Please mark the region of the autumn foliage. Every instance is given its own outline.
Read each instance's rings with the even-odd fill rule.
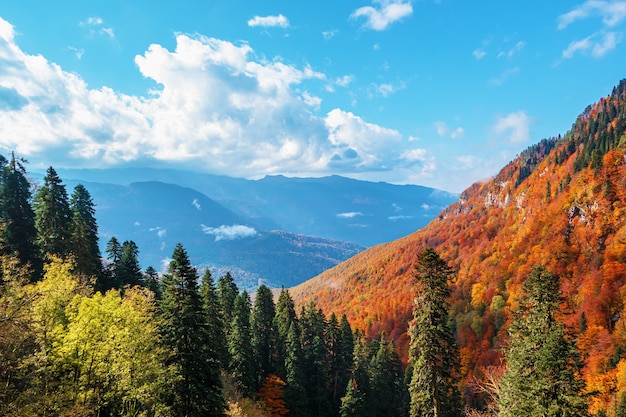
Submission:
[[[590,396],[590,412],[610,411],[626,388],[626,320],[624,316],[626,285],[626,79],[616,87],[611,94],[585,109],[565,135],[543,140],[520,154],[489,181],[474,184],[462,193],[458,201],[443,211],[427,227],[401,239],[371,248],[311,280],[292,289],[293,298],[301,305],[313,301],[327,313],[346,314],[353,327],[363,329],[372,337],[383,331],[395,339],[405,361],[408,344],[407,330],[415,288],[410,274],[417,256],[425,247],[433,247],[456,272],[456,279],[451,285],[450,304],[458,343],[466,397],[472,399],[471,383],[482,378],[484,370],[499,365],[511,318],[510,313],[518,301],[524,279],[536,265],[542,265],[560,277],[564,316],[560,318],[577,337],[577,345],[584,363],[583,374]]]

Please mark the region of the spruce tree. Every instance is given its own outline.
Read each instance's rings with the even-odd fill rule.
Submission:
[[[403,385],[403,377],[402,364],[398,356],[395,351],[393,340],[387,341],[383,332],[377,351],[373,355],[369,366],[370,374],[372,415],[376,417],[397,416],[403,415],[403,403],[404,397],[403,392],[406,388]]]
[[[220,368],[214,353],[214,341],[210,339],[209,327],[198,288],[198,275],[196,269],[191,266],[188,256],[180,242],[174,250],[168,271],[163,277],[163,296],[160,303],[163,321],[162,336],[165,346],[170,349],[171,355],[166,364],[175,368],[180,376],[172,384],[173,390],[169,402],[175,416],[224,416],[225,404],[221,394]]]
[[[132,241],[125,241],[122,245],[119,257],[119,261],[116,270],[116,275],[115,280],[118,287],[122,288],[127,285],[132,286],[141,285],[143,276],[138,260],[139,250],[135,242],[131,240]]]
[[[145,270],[143,274],[142,281],[142,285],[147,288],[151,290],[155,295],[155,299],[160,300],[162,293],[160,286],[160,282],[159,275],[155,268],[149,265]]]
[[[300,317],[301,339],[303,362],[303,369],[305,377],[305,390],[307,391],[309,408],[312,415],[321,417],[329,415],[331,410],[329,389],[331,384],[330,382],[328,364],[328,351],[326,343],[326,332],[327,324],[323,312],[319,309],[312,302],[305,308],[303,308]]]
[[[373,410],[371,404],[371,390],[368,364],[369,360],[368,348],[364,337],[357,333],[355,340],[355,346],[353,355],[354,359],[352,373],[346,388],[346,394],[341,398],[340,417],[371,417]]]
[[[3,254],[16,254],[21,265],[29,265],[33,272],[33,277],[37,279],[41,278],[43,273],[43,266],[37,242],[37,230],[35,224],[35,214],[31,205],[31,199],[32,195],[24,166],[25,160],[17,159],[13,153],[10,162],[0,155],[1,180],[0,187],[0,219],[2,223],[1,236]]]
[[[227,338],[230,333],[230,326],[232,322],[232,316],[234,308],[234,303],[236,298],[239,293],[239,290],[230,272],[228,272],[217,280],[216,292],[220,310],[219,308],[220,319],[223,324],[225,337]],[[230,360],[227,343],[220,347],[220,355],[222,367],[226,370],[229,366]]]
[[[44,180],[44,184],[37,192],[34,199],[35,223],[38,234],[37,242],[43,254],[64,258],[71,252],[71,224],[72,218],[67,191],[65,186],[53,167],[49,167]]]
[[[271,290],[266,285],[261,285],[257,290],[254,305],[252,309],[251,320],[252,343],[254,351],[254,355],[258,364],[257,386],[256,391],[270,374],[274,373],[272,361],[275,351],[276,336],[273,322],[276,311]]]
[[[288,417],[308,417],[312,415],[309,409],[307,397],[307,393],[305,389],[305,377],[302,366],[302,348],[299,336],[300,333],[298,323],[296,320],[290,322],[285,340],[284,349],[284,368],[286,373],[286,377],[285,381],[287,384],[284,395],[286,405],[289,410]]]
[[[75,265],[74,272],[90,277],[94,277],[97,280],[101,279],[102,269],[101,255],[98,243],[98,228],[95,216],[95,206],[90,194],[82,184],[78,184],[75,188],[70,199],[70,208],[72,213],[71,234],[71,247],[70,251],[74,258]]]
[[[117,238],[114,235],[107,243],[105,251],[107,257],[108,263],[103,270],[102,279],[96,283],[96,290],[103,292],[103,293],[113,288],[119,288],[119,284],[117,280],[117,268],[118,270],[121,254],[122,246]]]
[[[212,353],[221,366],[222,350],[226,345],[226,339],[224,331],[224,325],[220,313],[220,307],[215,286],[212,275],[207,267],[202,277],[200,287],[200,294],[208,325],[208,331],[213,351]]]
[[[296,332],[296,336],[299,340],[300,335],[297,316],[295,310],[295,304],[288,291],[283,287],[280,292],[276,306],[276,313],[273,326],[276,331],[276,353],[274,366],[275,372],[281,379],[287,381],[286,359],[287,353],[287,342],[289,331],[293,324],[293,331]]]
[[[228,369],[235,381],[237,387],[244,396],[250,397],[255,392],[256,384],[256,365],[254,359],[250,328],[250,299],[246,291],[242,291],[235,299],[230,331],[227,337],[227,341],[230,360]]]
[[[567,332],[564,324],[557,319],[561,305],[559,277],[540,266],[534,268],[523,283],[523,294],[513,315],[513,321],[509,329],[510,340],[505,350],[506,368],[501,381],[499,405],[501,415],[506,417],[529,416],[587,416],[586,399],[584,395],[584,381],[580,376],[576,346],[572,338]]]
[[[417,294],[414,301],[413,320],[410,324],[409,333],[410,337],[409,358],[413,366],[413,373],[409,387],[410,399],[410,417],[437,417],[458,416],[461,412],[461,403],[458,388],[458,351],[452,331],[449,325],[449,307],[447,300],[450,294],[448,283],[454,272],[432,248],[427,248],[419,255],[415,268],[414,276],[416,280]]]

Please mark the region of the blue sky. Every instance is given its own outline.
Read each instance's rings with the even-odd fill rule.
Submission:
[[[426,185],[456,192],[492,175],[525,148],[543,138],[565,133],[585,107],[608,94],[626,74],[626,1],[527,1],[523,2],[448,0],[431,1],[366,0],[301,2],[261,1],[109,1],[103,2],[22,0],[3,3],[0,15],[0,153],[16,152],[30,161],[30,168],[135,166],[172,167],[249,178],[275,174],[294,176],[319,176],[337,174],[366,180]]]

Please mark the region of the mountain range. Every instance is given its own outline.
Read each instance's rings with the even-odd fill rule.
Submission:
[[[481,378],[488,369],[501,366],[502,346],[507,342],[507,329],[524,281],[534,266],[543,265],[560,277],[563,315],[559,318],[566,323],[579,346],[587,390],[592,393],[590,413],[606,410],[618,387],[626,387],[626,321],[624,298],[626,294],[626,79],[609,94],[584,110],[565,135],[542,140],[519,155],[490,180],[473,184],[461,194],[459,200],[440,212],[429,225],[403,238],[369,248],[313,279],[290,290],[299,305],[313,301],[327,313],[346,314],[351,323],[374,336],[383,332],[395,339],[405,360],[408,342],[407,329],[412,313],[414,265],[418,254],[426,247],[433,247],[457,273],[451,284],[451,318],[460,350],[464,386],[469,393],[475,376]]]
[[[292,178],[273,176],[255,180],[249,180],[177,170],[155,169],[128,169],[82,170],[57,168],[69,191],[80,182],[88,189],[95,203],[102,252],[113,235],[120,241],[132,240],[139,246],[139,259],[142,267],[152,266],[158,270],[163,270],[177,242],[183,243],[194,265],[200,268],[208,267],[217,274],[231,272],[241,287],[252,290],[262,282],[272,287],[296,285],[347,259],[371,245],[394,240],[424,226],[442,209],[457,199],[458,195],[425,187],[361,181],[337,176],[318,178]],[[43,173],[33,173],[35,180],[43,178]]]

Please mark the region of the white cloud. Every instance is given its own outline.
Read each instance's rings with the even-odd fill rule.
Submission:
[[[504,70],[497,78],[493,78],[489,80],[489,83],[493,85],[499,86],[503,84],[512,76],[519,73],[519,67],[514,67]]]
[[[289,28],[289,21],[284,15],[280,14],[276,16],[256,16],[248,21],[248,26],[253,27],[274,27]]]
[[[336,214],[336,217],[349,219],[354,218],[358,216],[363,216],[363,213],[359,212],[343,212],[345,213],[340,213]]]
[[[438,136],[443,137],[449,137],[453,139],[461,139],[464,135],[464,129],[461,127],[454,128],[450,128],[445,122],[439,121],[434,123],[434,125],[437,132]]]
[[[558,17],[558,29],[562,30],[578,20],[585,19],[592,16],[601,16],[604,27],[614,27],[626,18],[626,1],[587,0],[582,4],[575,7],[570,11]]]
[[[337,149],[329,162],[334,166],[339,167],[346,164],[363,169],[379,169],[382,162],[392,155],[394,145],[400,142],[401,136],[398,131],[366,122],[352,113],[338,109],[334,109],[328,113],[325,122],[329,132],[328,140]]]
[[[414,218],[414,216],[406,215],[399,215],[395,216],[390,216],[389,215],[388,220],[393,221],[401,220],[405,220]]]
[[[432,177],[437,167],[435,157],[431,155],[428,150],[422,148],[406,149],[400,154],[400,159],[406,163],[407,167],[411,168],[415,166],[418,166],[418,171],[411,174],[411,177],[415,179],[420,178],[420,179]],[[416,181],[418,184],[420,181]]]
[[[192,202],[192,204],[196,209],[200,211],[201,210],[201,206],[198,200],[199,199],[194,199]]]
[[[530,126],[533,120],[523,111],[521,110],[507,115],[498,119],[493,126],[492,129],[495,134],[500,135],[507,133],[508,135],[507,139],[512,143],[518,144],[522,143],[526,143],[530,141]]]
[[[84,21],[79,22],[79,25],[84,26],[99,26],[103,24],[103,19],[97,16],[91,16],[93,17],[89,17]]]
[[[357,19],[363,17],[367,20],[366,21],[363,26],[372,30],[381,31],[386,29],[393,23],[403,18],[411,15],[413,11],[411,3],[403,0],[374,0],[374,3],[379,7],[366,6],[356,9],[350,16],[351,19]]]
[[[476,60],[480,60],[486,56],[487,54],[487,52],[480,48],[478,48],[473,51],[473,56],[474,56]]]
[[[215,236],[215,241],[226,240],[234,240],[249,237],[255,236],[258,232],[253,228],[248,226],[242,225],[235,225],[229,226],[223,225],[216,228],[207,226],[201,223],[201,230],[206,234]]]
[[[339,77],[334,81],[335,85],[343,87],[347,87],[348,85],[354,81],[355,77],[352,75],[344,75],[346,76]]]
[[[331,30],[322,32],[322,35],[325,40],[329,40],[339,34],[339,30],[335,29]]]
[[[590,55],[595,58],[600,58],[610,51],[615,48],[622,38],[621,34],[613,32],[609,32],[604,34],[595,34],[587,37],[581,40],[571,42],[568,46],[562,53],[562,58],[567,59],[572,58],[577,53],[581,53],[585,55]]]
[[[430,171],[435,158],[420,158],[419,150],[407,150],[413,137],[404,140],[399,131],[368,122],[356,114],[337,108],[321,115],[317,114],[320,99],[309,92],[328,83],[325,75],[311,68],[289,65],[276,58],[272,60],[258,58],[251,46],[245,43],[238,44],[198,35],[177,34],[175,48],[171,50],[155,43],[135,59],[139,73],[156,84],[145,96],[125,95],[107,87],[93,89],[78,75],[64,70],[41,55],[28,55],[15,44],[13,26],[0,18],[0,86],[9,89],[17,106],[10,109],[0,108],[0,153],[14,152],[30,160],[32,164],[47,166],[53,160],[58,168],[75,167],[103,168],[138,163],[144,166],[155,166],[183,162],[188,169],[247,178],[273,174],[297,176],[315,176],[333,174],[356,176],[370,175],[398,182],[408,180],[391,173],[399,168],[402,175]],[[346,75],[330,83],[347,86],[355,79]],[[378,175],[384,171],[390,176]]]
[[[158,237],[161,238],[162,238],[166,237],[167,233],[167,231],[165,228],[157,227],[147,229],[151,232],[156,232]]]
[[[504,57],[511,58],[515,55],[521,52],[525,45],[525,41],[518,41],[515,46],[514,46],[510,49],[506,51],[502,51],[498,53],[497,57],[500,58]]]

